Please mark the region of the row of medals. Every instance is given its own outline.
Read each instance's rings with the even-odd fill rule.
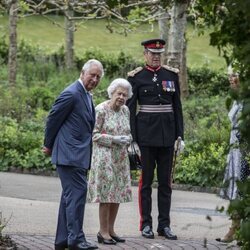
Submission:
[[[175,88],[173,83],[173,86],[172,83],[170,87],[164,87],[163,85],[163,90],[168,92],[173,91],[171,92],[175,92]],[[155,72],[154,75],[152,79],[153,82],[155,82],[159,79],[157,79],[157,75]]]

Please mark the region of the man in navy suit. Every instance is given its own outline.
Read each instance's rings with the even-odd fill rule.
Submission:
[[[91,59],[84,64],[79,79],[66,88],[59,96],[52,107],[47,119],[43,152],[52,157],[52,163],[56,165],[62,187],[62,192],[59,211],[57,229],[55,241],[55,250],[63,250],[68,247],[70,250],[97,249],[98,247],[87,241],[82,228],[83,224],[84,213],[87,190],[87,171],[89,170],[91,162],[92,134],[95,122],[95,111],[89,91],[93,89],[99,84],[100,80],[104,74],[103,67],[101,63],[95,59]]]

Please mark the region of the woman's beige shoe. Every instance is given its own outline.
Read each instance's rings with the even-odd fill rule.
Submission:
[[[220,241],[223,242],[228,243],[233,241],[234,240],[234,236],[236,231],[236,228],[234,227],[230,227],[228,232],[227,233]]]
[[[226,235],[222,238],[217,238],[216,240],[221,242],[228,243],[232,242],[235,238],[235,234],[238,229],[239,229],[240,225],[240,220],[234,220],[233,218],[231,226],[229,229],[229,230]]]

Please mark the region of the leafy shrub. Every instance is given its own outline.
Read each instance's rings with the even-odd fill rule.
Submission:
[[[111,81],[110,82],[107,78],[103,78],[99,86],[97,87],[99,88],[94,89],[93,94],[93,98],[94,104],[95,106],[104,101],[108,99],[107,88],[109,85]]]
[[[0,86],[0,112],[1,116],[6,117],[10,117],[17,120],[18,122],[21,121],[26,118],[31,117],[32,113],[29,106],[28,107],[27,101],[30,97],[29,94],[29,90],[26,88],[7,88],[4,86]]]
[[[230,124],[227,116],[228,112],[225,106],[225,101],[226,97],[222,97],[218,96],[210,97],[201,96],[197,97],[193,96],[184,101],[183,102],[183,108],[185,131],[185,140],[195,142],[197,141],[207,145],[211,142],[215,142],[219,143],[227,141],[228,143],[229,139]]]
[[[8,87],[8,73],[7,66],[3,64],[1,64],[1,57],[0,60],[0,88],[1,86]]]
[[[69,71],[64,68],[64,47],[62,46],[59,50],[48,55],[38,47],[34,47],[23,39],[19,47],[18,58],[19,64],[16,88],[9,88],[7,84],[7,68],[4,64],[0,69],[0,128],[2,132],[0,136],[0,170],[7,170],[11,167],[18,167],[22,169],[45,169],[50,170],[55,168],[50,164],[50,159],[41,153],[41,147],[43,143],[44,129],[44,123],[53,102],[57,95],[68,85],[78,78],[83,65],[89,58],[97,58],[103,63],[105,70],[105,77],[94,91],[94,100],[95,106],[108,98],[106,88],[115,77],[126,77],[127,72],[143,64],[122,52],[118,55],[108,54],[96,49],[90,49],[75,58],[77,66]],[[222,178],[226,159],[225,155],[228,150],[229,133],[230,129],[225,106],[226,94],[228,87],[227,76],[207,68],[188,69],[189,77],[189,84],[191,95],[188,99],[183,100],[183,108],[185,127],[185,141],[186,145],[185,152],[177,162],[176,182],[207,186],[218,186]],[[137,173],[132,173],[134,179],[138,177]],[[5,48],[0,42],[0,50]]]
[[[133,59],[131,55],[127,55],[123,52],[121,52],[117,55],[108,54],[104,54],[100,49],[89,49],[80,57],[76,57],[76,61],[78,70],[82,70],[81,69],[84,63],[88,60],[92,58],[96,58],[100,61],[101,61],[104,67],[105,74],[108,78],[112,78],[121,77],[127,78],[127,72],[128,72],[136,67],[142,63]]]
[[[224,169],[226,162],[226,155],[229,149],[228,149],[230,125],[227,116],[227,111],[224,104],[225,98],[216,96],[214,97],[193,97],[188,99],[183,102],[183,108],[185,128],[185,140],[186,144],[185,149],[185,153],[177,159],[176,174],[175,178],[177,183],[188,184],[203,186],[220,186],[223,176]]]
[[[187,148],[184,155],[181,155],[177,165],[176,170],[175,181],[184,184],[189,184],[206,187],[209,186],[219,186],[222,180],[226,161],[225,154],[226,142],[220,145],[217,143],[213,143],[205,146],[196,142],[196,144],[192,144],[188,143]]]
[[[15,148],[17,140],[17,136],[18,126],[17,121],[8,117],[1,117],[0,120],[0,131],[1,129],[0,138],[0,145],[2,149],[1,151],[3,155],[4,150],[10,148]]]
[[[8,60],[8,45],[6,41],[6,37],[5,36],[1,36],[0,39],[0,57],[1,61],[0,59],[1,65],[2,63],[7,64]]]
[[[238,182],[237,185],[241,194],[241,196],[234,200],[230,202],[229,208],[228,209],[228,213],[229,213],[231,217],[237,216],[241,221],[239,233],[237,236],[237,238],[242,245],[241,249],[245,250],[250,249],[250,177],[243,182]]]
[[[50,55],[52,63],[58,68],[60,69],[64,69],[65,67],[65,50],[64,46],[61,46],[58,50],[51,53]]]
[[[51,77],[54,78],[59,72],[64,74],[65,68],[64,54],[65,52],[64,46],[62,46],[57,50],[48,55],[46,51],[38,46],[34,46],[27,41],[23,40],[18,44],[18,62],[19,67],[18,72],[19,76],[24,83],[29,87],[34,85],[36,81],[46,83],[50,81]],[[89,59],[96,58],[103,63],[106,77],[110,79],[118,77],[122,77],[126,78],[128,72],[138,66],[143,65],[143,61],[141,59],[137,60],[133,59],[131,55],[126,55],[123,51],[118,54],[114,54],[104,53],[101,49],[91,48],[82,53],[75,56],[76,67],[73,74],[76,70],[78,75],[84,63]],[[211,96],[223,94],[228,91],[228,82],[226,74],[223,72],[218,72],[207,67],[204,66],[200,68],[188,68],[188,82],[190,94],[203,94]],[[7,57],[6,50],[8,51],[8,46],[6,47],[6,42],[3,38],[0,42],[0,57],[2,52],[3,59]],[[71,73],[71,82],[72,80],[72,71]],[[6,63],[8,62],[4,59]]]
[[[23,39],[19,42],[18,46],[17,55],[18,59],[25,63],[30,62],[36,62],[36,57],[39,53],[39,47],[33,45],[27,41]]]
[[[33,86],[38,83],[47,83],[51,75],[55,75],[58,71],[55,66],[55,65],[48,61],[44,61],[44,60],[41,61],[37,60],[35,66],[33,62],[27,62],[19,66],[19,70],[18,74],[22,79],[23,85],[29,87]]]
[[[199,68],[188,68],[188,72],[189,90],[191,95],[194,94],[201,94],[211,96],[215,95],[224,94],[228,92],[229,87],[229,83],[227,77],[227,76],[223,71],[218,72],[207,67],[203,67]]]
[[[17,167],[21,169],[31,169],[35,168],[42,169],[46,169],[50,170],[55,168],[51,164],[49,158],[43,155],[41,151],[41,147],[43,144],[43,122],[39,121],[26,120],[25,122],[18,124],[16,120],[6,117],[0,117],[0,128],[2,132],[0,135],[0,170],[5,171],[12,167]]]
[[[49,89],[45,87],[34,87],[30,89],[29,93],[30,97],[27,101],[27,103],[30,107],[30,108],[35,110],[39,108],[40,108],[47,111],[50,110],[50,109],[55,97]]]
[[[53,102],[55,98],[54,94],[48,88],[39,86],[30,88],[12,88],[10,89],[0,85],[0,115],[4,117],[10,117],[20,122],[25,119],[33,117],[38,109],[42,109],[46,111],[50,109]]]

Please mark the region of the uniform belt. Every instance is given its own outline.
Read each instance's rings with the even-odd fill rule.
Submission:
[[[160,113],[173,112],[173,109],[171,104],[167,104],[165,105],[140,105],[139,110],[139,112],[156,113]]]

